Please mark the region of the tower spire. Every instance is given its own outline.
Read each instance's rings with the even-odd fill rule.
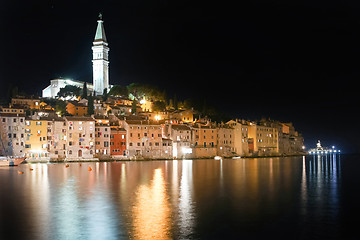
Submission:
[[[92,49],[93,53],[93,86],[95,91],[97,95],[102,95],[104,90],[105,89],[109,90],[109,60],[108,55],[109,49],[104,29],[102,17],[102,13],[99,13],[99,17],[94,41],[93,40],[93,45]]]
[[[100,12],[98,17],[100,18],[97,21],[98,23],[95,37],[94,42],[96,41],[100,41],[107,42],[104,28],[103,23],[102,17],[102,13]]]

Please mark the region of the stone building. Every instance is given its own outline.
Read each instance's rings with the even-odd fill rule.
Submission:
[[[67,134],[66,138],[67,142],[66,150],[67,148],[66,157],[66,161],[83,160],[97,160],[94,158],[95,152],[95,120],[91,117],[71,117],[67,116],[65,119],[67,130]]]
[[[25,156],[25,114],[5,113],[0,113],[0,153],[4,155]]]

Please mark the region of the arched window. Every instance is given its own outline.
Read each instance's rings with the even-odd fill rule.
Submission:
[[[72,150],[69,150],[69,154],[71,155],[72,154]]]

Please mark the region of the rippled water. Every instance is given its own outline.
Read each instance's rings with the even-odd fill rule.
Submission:
[[[169,239],[258,239],[264,237],[275,237],[279,239],[332,239],[355,238],[357,234],[357,225],[353,219],[359,217],[359,156],[348,156],[320,158],[310,157],[245,159],[161,161],[135,162],[70,163],[67,169],[64,164],[26,164],[10,168],[0,168],[0,239]],[[88,171],[88,166],[92,166],[92,171]],[[21,170],[25,174],[17,174]]]

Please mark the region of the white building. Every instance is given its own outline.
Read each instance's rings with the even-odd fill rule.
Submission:
[[[44,89],[42,91],[42,97],[51,98],[55,98],[60,90],[60,88],[64,88],[67,85],[72,85],[78,87],[83,88],[84,82],[75,80],[58,78],[59,79],[54,79],[50,81],[50,85]],[[93,91],[93,86],[91,83],[87,83],[87,85],[88,93],[94,92]]]
[[[109,83],[109,60],[108,55],[109,49],[107,41],[105,34],[102,17],[100,14],[99,18],[96,32],[95,37],[92,48],[93,54],[93,84],[87,83],[87,88],[89,93],[95,91],[96,95],[102,95],[105,88],[109,91],[112,86]],[[50,81],[50,85],[42,90],[42,97],[55,98],[60,90],[60,88],[63,88],[67,85],[72,85],[78,87],[83,88],[84,82],[74,80],[57,78]]]
[[[25,128],[25,114],[0,113],[0,153],[4,155],[24,156],[25,152],[24,150],[25,142],[24,136]]]
[[[93,54],[93,83],[94,89],[97,95],[102,95],[104,90],[105,89],[110,90],[109,79],[109,60],[108,55],[109,49],[105,33],[103,23],[102,16],[100,13],[99,17],[96,33],[92,48]]]

